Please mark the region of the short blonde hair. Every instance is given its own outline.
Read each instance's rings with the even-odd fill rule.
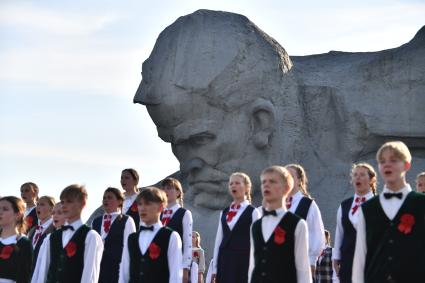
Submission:
[[[139,204],[142,199],[147,202],[157,203],[162,204],[165,206],[167,205],[167,197],[165,192],[155,187],[148,187],[144,189],[137,195],[136,200]]]
[[[397,158],[399,158],[401,161],[411,163],[412,158],[409,150],[405,143],[404,143],[400,141],[389,141],[391,142],[387,142],[380,147],[377,153],[376,158],[378,163],[381,158],[384,151],[387,150],[391,150]]]
[[[262,171],[261,175],[263,175],[269,173],[275,173],[280,176],[284,184],[285,185],[289,186],[291,188],[293,187],[294,181],[292,176],[288,170],[284,167],[280,166],[275,165],[277,166],[272,166],[267,168]]]
[[[417,180],[422,177],[425,177],[425,171],[420,173],[416,176],[416,180]]]
[[[60,195],[60,199],[61,201],[68,200],[77,200],[85,203],[87,200],[87,192],[84,185],[74,184],[69,186],[64,189],[63,190]]]

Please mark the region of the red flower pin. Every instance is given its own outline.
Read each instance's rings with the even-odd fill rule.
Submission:
[[[70,241],[70,243],[69,241],[65,248],[66,253],[68,257],[73,257],[76,253],[77,248],[77,244],[74,242]]]
[[[415,223],[415,219],[413,215],[408,213],[406,213],[401,216],[399,225],[398,226],[398,230],[402,233],[407,234],[405,235],[410,234]]]
[[[137,203],[135,202],[134,201],[130,209],[132,212],[137,212],[138,210]]]
[[[152,242],[149,247],[148,249],[149,251],[149,255],[152,260],[156,260],[159,257],[160,253],[160,249],[161,251],[160,247],[153,242]]]
[[[197,258],[198,256],[199,258],[199,253],[196,251],[193,252],[193,257]]]
[[[5,259],[5,260],[10,258],[11,254],[12,254],[14,249],[13,246],[9,245],[7,245],[3,247],[0,253],[0,257],[1,259]]]
[[[286,231],[279,226],[277,226],[274,231],[274,242],[279,245],[283,244],[285,241],[286,235]]]
[[[25,222],[26,224],[30,229],[33,225],[33,217],[29,215],[25,218]]]

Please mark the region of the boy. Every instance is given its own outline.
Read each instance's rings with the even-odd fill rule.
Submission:
[[[162,283],[182,283],[182,255],[181,251],[182,245],[181,240],[177,232],[163,226],[160,220],[160,215],[167,203],[167,198],[164,192],[154,187],[148,187],[140,192],[136,199],[141,222],[139,231],[131,234],[128,238],[127,247],[124,248],[120,267],[119,283],[133,282]]]
[[[377,159],[380,173],[385,183],[383,192],[363,204],[359,213],[359,219],[357,227],[357,235],[352,278],[354,283],[361,282],[407,282],[412,283],[425,281],[425,225],[424,221],[425,213],[425,196],[411,190],[410,185],[406,183],[405,176],[410,167],[411,157],[409,150],[402,141],[386,142],[377,152]]]
[[[263,199],[268,210],[263,209],[263,217],[252,224],[251,231],[250,266],[249,271],[249,282],[253,283],[262,282],[284,282],[293,283],[298,282],[307,283],[312,282],[312,278],[308,254],[308,235],[306,222],[302,219],[286,209],[286,198],[293,185],[293,179],[288,170],[280,166],[272,166],[262,171],[261,178]]]
[[[425,172],[422,172],[418,174],[416,178],[416,191],[420,193],[425,193]]]
[[[44,255],[40,254],[39,258],[44,258],[36,268],[37,278],[33,278],[31,282],[72,282],[97,283],[99,275],[99,271],[103,248],[102,240],[99,234],[82,223],[81,216],[82,211],[86,204],[87,198],[87,192],[83,185],[70,185],[61,192],[60,198],[62,205],[62,212],[66,220],[65,225],[61,228],[53,232],[45,241]]]

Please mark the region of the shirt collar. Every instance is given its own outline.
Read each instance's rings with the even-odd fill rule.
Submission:
[[[389,189],[385,186],[384,185],[383,193],[397,193],[401,192],[403,195],[404,196],[411,192],[412,190],[409,184],[406,184],[406,186],[402,188],[395,192]]]
[[[365,197],[366,199],[367,200],[368,200],[374,196],[372,191],[369,191],[368,193],[362,196],[361,196],[356,193],[354,195],[354,199],[356,199],[358,197]]]
[[[109,213],[105,212],[104,215],[108,215],[108,214],[112,216],[117,216],[122,213],[120,212],[115,212]]]
[[[0,241],[3,245],[7,245],[16,244],[17,242],[18,235],[13,235],[11,236],[10,236],[6,238],[1,238],[0,236]]]
[[[65,222],[65,225],[70,225],[74,228],[74,232],[75,231],[83,225],[83,223],[81,219],[79,219],[77,220],[72,223],[68,223],[68,221]]]
[[[293,202],[300,199],[304,196],[301,192],[302,191],[299,191],[291,197],[293,198],[292,200]]]
[[[42,224],[39,223],[42,221],[38,220],[39,224],[43,229],[43,231],[46,229],[52,224],[53,220],[54,219],[50,218],[44,223]]]
[[[171,207],[167,209],[171,209],[173,212],[173,213],[178,209],[181,207],[179,203],[174,204],[172,207]]]

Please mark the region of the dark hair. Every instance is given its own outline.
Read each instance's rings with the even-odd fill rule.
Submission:
[[[70,200],[76,199],[82,202],[85,202],[87,199],[87,192],[84,185],[74,184],[69,186],[64,189],[63,190],[60,195],[60,200],[62,201],[66,199],[72,199]]]
[[[23,234],[26,230],[27,228],[24,219],[25,205],[23,200],[14,196],[8,196],[0,198],[0,201],[6,201],[10,203],[15,214],[16,213],[20,215],[17,219],[16,223],[17,229],[20,234]]]
[[[35,199],[37,200],[39,199],[38,195],[39,193],[39,189],[37,185],[35,183],[31,182],[27,182],[21,185],[21,189],[25,187],[28,187],[36,193],[36,195]]]
[[[146,201],[147,202],[161,203],[165,205],[167,204],[167,198],[165,192],[155,187],[148,187],[144,189],[137,195],[136,200],[138,204],[142,199]]]
[[[179,180],[169,177],[161,181],[160,185],[163,190],[165,186],[170,186],[176,189],[180,194],[177,198],[180,205],[183,207],[183,198],[184,194],[182,186]]]
[[[108,187],[105,191],[104,193],[110,192],[110,193],[114,194],[117,200],[121,201],[121,205],[120,203],[119,207],[122,208],[124,200],[124,197],[122,193],[119,189],[112,187]]]
[[[126,172],[129,173],[136,182],[137,185],[139,181],[139,175],[135,169],[131,168],[127,168],[127,169],[122,170],[122,173]]]

